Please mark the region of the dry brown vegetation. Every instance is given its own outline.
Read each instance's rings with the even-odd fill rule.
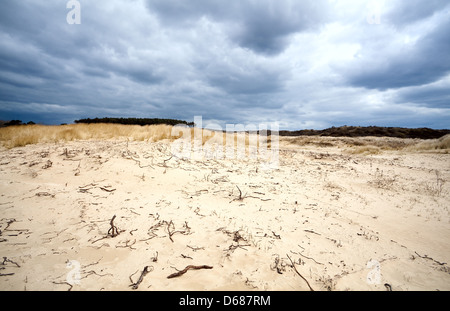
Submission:
[[[244,139],[246,147],[251,143],[259,144],[259,142],[250,141],[257,136],[243,133],[237,134],[230,134],[208,130],[195,129],[188,127],[181,127],[175,128],[169,125],[148,125],[144,126],[136,125],[108,124],[104,123],[102,124],[78,124],[54,126],[39,125],[15,126],[0,128],[0,145],[9,149],[39,143],[53,143],[74,141],[81,140],[121,140],[154,142],[167,139],[173,141],[182,137],[190,137],[192,142],[196,139],[201,140],[203,145],[208,142],[210,144],[215,144],[224,146],[232,141],[237,145],[239,139]],[[270,146],[270,136],[269,138],[269,148]]]
[[[81,140],[104,140],[126,138],[138,141],[158,141],[164,139],[170,138],[172,127],[167,125],[144,126],[132,125],[106,124],[78,124],[76,125],[46,126],[42,125],[13,126],[0,129],[0,141],[3,146],[7,148],[11,148],[23,146],[31,144],[42,143],[48,143]]]
[[[422,141],[418,143],[413,145],[406,148],[409,151],[443,151],[447,154],[450,149],[450,134],[449,134],[437,139]]]
[[[0,128],[0,145],[7,148],[11,148],[40,143],[52,143],[82,140],[114,140],[121,139],[133,141],[139,141],[154,142],[167,139],[173,141],[181,137],[190,137],[192,142],[196,139],[201,139],[203,145],[207,143],[213,145],[224,146],[232,141],[234,146],[241,144],[241,139],[245,141],[245,146],[259,146],[260,141],[256,134],[233,134],[190,128],[179,128],[175,131],[173,126],[167,125],[149,125],[145,126],[113,124],[73,124],[71,125],[50,126],[40,125],[14,126]],[[440,138],[427,140],[407,138],[383,137],[344,137],[310,136],[286,137],[280,138],[294,145],[319,147],[324,148],[344,148],[347,153],[354,154],[376,154],[388,150],[402,150],[412,152],[433,152],[448,153],[450,149],[450,133]],[[271,148],[270,135],[267,140],[262,140],[269,143],[267,148]]]
[[[295,145],[328,148],[344,148],[348,154],[377,154],[383,151],[396,150],[402,150],[412,152],[433,152],[448,153],[450,150],[450,133],[440,138],[427,140],[406,138],[382,137],[336,137],[314,136],[301,136],[293,138],[283,138]]]

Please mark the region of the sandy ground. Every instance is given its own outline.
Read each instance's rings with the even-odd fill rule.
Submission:
[[[139,290],[311,290],[386,290],[390,286],[393,291],[418,290],[450,290],[450,225],[449,221],[450,183],[450,154],[414,153],[387,151],[374,155],[350,155],[345,148],[291,145],[286,137],[280,143],[280,157],[278,170],[262,170],[257,160],[243,158],[201,161],[172,158],[168,142],[84,141],[55,144],[40,144],[11,149],[0,149],[0,290],[133,290],[132,283]],[[207,265],[213,269],[191,269],[176,278],[166,278],[190,265],[198,266]],[[115,214],[113,225],[119,234],[113,234],[110,222]],[[149,272],[138,282],[145,266]]]

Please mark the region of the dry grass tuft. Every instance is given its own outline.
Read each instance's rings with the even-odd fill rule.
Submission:
[[[71,125],[52,126],[38,125],[15,126],[0,128],[0,144],[7,148],[11,148],[40,143],[53,143],[80,140],[97,140],[120,139],[129,139],[137,141],[157,141],[165,139],[175,139],[178,137],[171,137],[172,126],[164,125],[151,125],[147,126],[131,125],[109,124],[75,124]]]
[[[427,152],[431,151],[448,153],[450,150],[450,134],[448,134],[438,139],[434,139],[430,140],[422,141],[414,145],[410,146],[405,150],[409,151],[417,151],[421,152],[422,151]]]
[[[382,150],[379,147],[375,146],[368,145],[366,146],[358,146],[349,150],[348,153],[351,154],[358,154],[367,155],[376,154],[380,154]]]
[[[225,133],[203,129],[184,127],[175,127],[168,125],[145,125],[147,126],[98,123],[99,124],[76,124],[55,126],[37,125],[23,125],[0,128],[0,145],[7,148],[12,148],[24,146],[31,144],[44,143],[54,143],[81,140],[110,140],[121,139],[125,140],[153,142],[164,140],[173,141],[182,137],[190,139],[193,146],[195,141],[201,141],[202,147],[206,144],[220,146],[243,146],[245,141],[245,146],[259,146],[260,141],[258,136],[254,134],[242,133]],[[270,148],[270,136],[263,142],[268,143],[268,148]]]
[[[338,137],[316,136],[301,136],[293,138],[287,138],[288,142],[291,144],[302,146],[312,146],[322,148],[347,148],[346,152],[350,154],[378,154],[384,151],[397,151],[420,152],[437,152],[446,153],[450,152],[450,134],[440,138],[427,140],[405,138],[383,137]]]

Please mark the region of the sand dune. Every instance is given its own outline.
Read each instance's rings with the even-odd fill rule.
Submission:
[[[384,138],[372,138],[371,149],[359,150],[363,146],[349,142],[346,138],[314,138],[307,143],[295,138],[280,138],[279,168],[264,170],[256,158],[196,160],[172,157],[169,140],[154,141],[100,140],[60,141],[32,144],[0,151],[0,258],[0,290],[305,290],[385,290],[389,286],[394,290],[450,290],[450,222],[449,214],[450,190],[450,153],[387,148],[373,143]],[[207,266],[213,269],[191,269],[176,278],[167,277],[189,266]]]

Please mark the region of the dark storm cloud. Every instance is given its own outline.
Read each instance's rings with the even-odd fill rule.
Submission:
[[[361,61],[355,61],[346,73],[348,80],[351,85],[381,90],[424,85],[440,79],[450,73],[450,31],[450,12],[448,12],[439,19],[439,23],[425,28],[423,33],[420,34],[416,42],[409,44],[401,44],[390,47],[388,44],[383,47],[379,46],[375,49],[370,46],[370,38],[361,53],[363,57]],[[433,28],[427,32],[428,27]]]
[[[276,68],[271,68],[266,66],[255,64],[244,69],[242,67],[234,68],[229,67],[223,64],[211,64],[208,69],[205,75],[209,84],[223,90],[228,94],[266,94],[275,93],[282,90],[283,82],[283,72]]]
[[[401,90],[397,93],[396,102],[409,103],[421,106],[440,109],[445,108],[450,108],[450,79],[445,80],[440,83],[422,86],[417,88],[408,88]]]
[[[223,24],[224,31],[229,38],[241,47],[248,48],[255,52],[270,55],[274,55],[283,51],[289,43],[288,36],[294,33],[312,29],[325,20],[327,9],[326,2],[321,0],[311,1],[290,1],[280,0],[275,2],[263,0],[257,1],[250,1],[196,0],[192,1],[174,0],[147,0],[147,7],[151,13],[156,13],[163,23],[179,27],[183,27],[204,17]]]

